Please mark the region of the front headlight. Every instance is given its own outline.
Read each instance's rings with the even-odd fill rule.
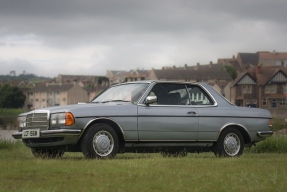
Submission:
[[[17,120],[18,124],[18,129],[25,128],[26,126],[26,116],[18,116]]]
[[[67,113],[61,113],[51,114],[50,122],[50,126],[52,127],[67,126],[73,125],[75,122],[75,120],[73,114],[69,112],[65,112]]]

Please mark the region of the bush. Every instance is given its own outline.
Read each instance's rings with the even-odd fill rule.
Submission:
[[[272,121],[274,122],[272,122],[273,124],[271,130],[273,131],[277,131],[283,129],[283,128],[287,128],[286,124],[285,119],[274,118]]]
[[[253,146],[250,148],[246,149],[246,152],[259,153],[287,153],[287,136],[283,135],[279,135],[277,136],[273,136],[259,143],[255,145],[257,146]]]

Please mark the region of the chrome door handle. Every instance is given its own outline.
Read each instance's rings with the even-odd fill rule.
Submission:
[[[198,113],[194,111],[191,111],[187,112],[187,114],[196,114]]]

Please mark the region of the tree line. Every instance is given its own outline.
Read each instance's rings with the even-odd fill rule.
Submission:
[[[0,108],[22,108],[25,102],[26,97],[21,89],[16,86],[12,86],[8,84],[3,84],[5,85],[0,85]]]
[[[23,80],[39,79],[51,79],[47,77],[42,77],[42,76],[40,77],[34,74],[21,74],[19,75],[0,75],[0,81],[6,81],[4,82],[21,80],[19,81]]]

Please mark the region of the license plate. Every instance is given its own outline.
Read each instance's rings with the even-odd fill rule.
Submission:
[[[29,130],[23,130],[22,133],[22,138],[38,138],[40,135],[40,130],[38,129],[33,129]]]

